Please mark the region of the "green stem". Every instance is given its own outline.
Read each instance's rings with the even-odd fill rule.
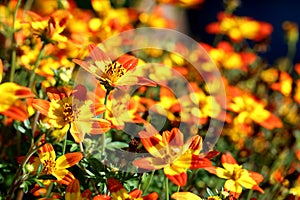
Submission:
[[[36,61],[33,69],[29,79],[29,83],[28,87],[31,88],[33,85],[35,78],[36,74],[35,72],[39,65],[41,59],[44,53],[45,47],[46,46],[44,42],[42,42],[42,47],[40,51]]]
[[[151,183],[155,173],[155,170],[153,170],[150,176],[150,177],[147,182],[144,188],[143,190],[142,188],[143,193],[147,193],[146,192],[148,189]]]
[[[54,185],[54,182],[51,182],[47,190],[46,196],[44,197],[49,198],[51,197],[51,193]]]
[[[38,146],[38,144],[42,138],[42,136],[40,136],[33,146],[30,148],[21,164],[18,169],[12,183],[11,187],[9,189],[8,194],[6,200],[8,200],[12,199],[12,197],[16,189],[20,187],[18,186],[23,182],[21,181],[20,181],[22,170],[25,166],[33,154],[37,152],[37,151],[40,146]],[[42,146],[44,143],[41,145]]]
[[[165,177],[165,195],[166,195],[165,199],[168,200],[169,200],[169,182],[167,177]]]
[[[62,155],[64,155],[66,151],[67,139],[67,132],[64,137],[63,147],[62,151]]]
[[[250,200],[252,196],[253,192],[253,190],[250,190],[248,193],[247,200]]]
[[[102,152],[102,156],[106,155],[105,154],[106,143],[105,145],[106,136],[104,132],[102,135],[102,150],[101,148]],[[104,105],[106,106],[108,98],[109,95],[111,90],[108,90],[107,88],[104,101]],[[105,119],[106,117],[106,111],[104,111],[103,116],[102,118]]]
[[[21,3],[21,0],[17,0],[19,1],[17,2],[15,10],[13,14],[13,29],[11,39],[12,47],[12,51],[11,66],[10,77],[9,81],[12,82],[14,81],[14,77],[16,66],[16,46],[14,36],[16,29],[16,23],[17,13]]]

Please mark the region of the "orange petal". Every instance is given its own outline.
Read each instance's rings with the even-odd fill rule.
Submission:
[[[110,196],[104,195],[98,195],[92,198],[94,199],[91,200],[109,200],[112,198]]]
[[[236,160],[234,159],[230,153],[226,153],[222,155],[221,160],[222,163],[233,164],[238,164]]]
[[[135,189],[130,192],[129,193],[129,194],[131,197],[137,199],[135,198],[140,198],[142,195],[142,191],[138,189]]]
[[[157,200],[159,196],[156,192],[153,192],[143,197],[143,200]]]
[[[117,192],[122,189],[124,189],[123,185],[117,180],[114,178],[108,178],[107,180],[107,184],[110,192],[113,193]]]
[[[175,175],[171,175],[165,174],[167,178],[171,180],[172,182],[178,186],[184,186],[186,184],[187,180],[187,174],[183,172],[182,173]]]
[[[194,155],[192,155],[192,160],[190,168],[191,169],[206,168],[212,166],[212,162],[209,160],[200,156]]]
[[[124,55],[122,55],[117,61],[126,69],[128,70],[126,71],[131,70],[136,67],[138,63],[138,59],[136,57],[126,54]]]
[[[174,128],[170,131],[164,131],[162,135],[162,141],[166,147],[168,145],[179,147],[179,146],[183,146],[183,135],[178,128]]]
[[[45,144],[38,149],[38,155],[41,162],[44,163],[44,161],[52,161],[54,162],[56,158],[56,155],[53,147],[52,144],[47,143]]]
[[[14,103],[15,104],[11,106],[6,110],[0,113],[3,114],[5,116],[6,116],[15,120],[23,121],[27,119],[28,119],[29,116],[27,108],[24,103],[20,100],[18,100]]]
[[[40,112],[42,115],[47,116],[48,116],[48,112],[50,107],[50,102],[45,100],[39,99],[34,99],[33,98],[32,103],[33,108]]]
[[[164,159],[160,158],[146,157],[147,158],[142,158],[134,160],[133,163],[133,164],[139,168],[144,169],[150,170],[161,169],[166,166],[166,161],[165,163]]]
[[[56,168],[59,169],[63,169],[68,168],[78,163],[83,157],[82,153],[78,152],[75,152],[71,153],[65,154],[59,157],[56,161]]]
[[[68,200],[79,200],[81,195],[80,190],[80,185],[78,180],[77,179],[73,179],[75,180],[72,180],[69,184],[66,189],[65,199]]]
[[[47,95],[50,101],[53,100],[60,100],[65,97],[66,97],[66,94],[65,93],[60,91],[55,87],[51,86],[53,87],[49,87],[46,89]]]

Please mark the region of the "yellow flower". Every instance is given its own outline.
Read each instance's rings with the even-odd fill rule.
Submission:
[[[216,167],[212,167],[204,168],[209,172],[214,174],[221,178],[226,179],[227,179],[224,186],[225,190],[229,191],[236,197],[238,197],[242,192],[242,187],[249,189],[256,190],[262,193],[264,193],[264,191],[258,185],[259,183],[263,181],[263,177],[260,173],[252,172],[242,168],[242,166],[237,163],[230,153],[227,153],[222,155],[221,161],[224,168]]]
[[[107,120],[96,118],[93,110],[94,108],[93,104],[91,100],[87,100],[86,91],[85,87],[79,84],[74,90],[72,96],[70,91],[66,91],[62,92],[55,87],[51,87],[47,88],[47,94],[50,102],[45,100],[38,99],[34,99],[32,104],[35,109],[39,111],[44,115],[48,117],[48,122],[56,128],[60,128],[63,133],[54,133],[60,135],[64,135],[69,129],[75,141],[79,143],[83,141],[85,133],[96,134],[100,134],[104,133],[110,129],[110,124]],[[103,105],[100,112],[104,112],[105,109]]]
[[[43,18],[38,15],[38,14],[31,12],[30,13],[34,20],[31,22],[31,26],[33,30],[33,34],[40,38],[46,43],[62,42],[66,42],[68,40],[66,36],[61,35],[64,30],[66,26],[67,21],[70,16],[67,12],[62,10],[58,10],[49,17]]]

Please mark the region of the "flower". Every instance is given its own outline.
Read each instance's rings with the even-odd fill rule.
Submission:
[[[33,107],[44,115],[48,117],[48,122],[56,128],[61,129],[65,134],[70,128],[70,132],[76,142],[78,143],[82,142],[86,133],[95,134],[99,134],[104,133],[110,129],[110,123],[106,120],[95,117],[94,112],[94,108],[92,100],[86,100],[86,88],[81,85],[77,85],[72,93],[65,88],[62,92],[54,87],[50,87],[46,89],[48,97],[50,101],[39,99],[34,99],[32,103]],[[103,113],[105,109],[103,104],[101,111]]]
[[[222,42],[218,43],[217,47],[215,48],[206,44],[202,43],[201,44],[208,52],[210,56],[217,65],[226,69],[238,69],[242,70],[246,72],[248,71],[248,67],[255,62],[257,58],[256,54],[255,54],[251,52],[235,52],[233,46],[229,45],[231,44],[225,41],[220,41]]]
[[[146,149],[153,157],[148,157],[136,159],[133,164],[139,168],[151,170],[164,169],[164,174],[174,183],[179,186],[184,186],[187,181],[187,169],[195,169],[207,167],[211,166],[213,164],[208,159],[218,154],[214,151],[209,152],[205,155],[199,154],[201,150],[202,146],[202,138],[197,135],[192,137],[189,141],[184,144],[183,141],[183,135],[178,128],[174,128],[170,131],[164,131],[161,136],[154,128],[148,128],[147,127],[148,131],[141,131],[139,134],[141,141]]]
[[[228,107],[232,111],[238,113],[236,117],[239,124],[249,124],[253,121],[257,123],[267,129],[271,130],[275,128],[281,128],[283,125],[280,119],[273,114],[269,111],[265,109],[265,105],[259,100],[250,94],[242,94],[232,98],[231,102]]]
[[[214,22],[210,24],[206,27],[206,29],[208,33],[217,34],[223,34],[228,35],[231,40],[235,42],[239,42],[243,40],[244,39],[248,39],[256,41],[259,41],[266,38],[267,37],[272,33],[273,29],[272,25],[266,22],[257,21],[252,19],[249,17],[244,17],[236,16],[231,14],[227,14],[223,12],[222,12],[218,14],[218,22]]]
[[[33,35],[37,36],[38,37],[43,41],[46,43],[65,42],[68,40],[66,36],[61,35],[61,34],[64,30],[66,26],[67,21],[70,16],[71,15],[67,12],[63,10],[59,10],[55,12],[50,15],[52,16],[42,17],[37,14],[33,12],[29,12],[30,15],[33,19],[32,23],[31,21],[31,26],[33,30]]]
[[[242,192],[242,187],[249,189],[256,190],[262,193],[264,193],[264,189],[260,188],[258,184],[263,181],[263,177],[261,174],[243,169],[241,165],[238,165],[237,161],[234,159],[230,153],[226,153],[222,155],[221,160],[222,164],[224,168],[217,167],[213,166],[205,168],[205,170],[209,171],[209,172],[214,174],[221,178],[226,179],[227,179],[224,186],[225,190],[229,191],[234,194],[234,196],[238,197]]]
[[[90,73],[94,75],[107,90],[112,90],[116,87],[120,87],[128,85],[132,85],[136,84],[141,85],[155,85],[153,81],[138,76],[133,73],[131,73],[138,63],[138,59],[132,56],[128,55],[124,55],[116,61],[112,62],[108,56],[103,52],[99,46],[93,44],[89,46],[90,57],[92,62],[79,60],[77,59],[73,59],[73,63],[74,62],[82,67]]]
[[[109,189],[111,193],[111,197],[109,197],[105,195],[99,195],[93,198],[93,200],[119,200],[123,199],[138,200],[154,200],[158,199],[158,194],[155,192],[153,192],[145,196],[142,196],[142,191],[138,189],[135,189],[130,192],[128,192],[120,182],[114,178],[108,178],[107,181],[108,189]]]
[[[44,175],[53,175],[60,183],[68,185],[70,181],[74,179],[74,177],[72,173],[67,170],[67,168],[71,167],[79,162],[83,157],[82,153],[78,152],[74,152],[65,154],[61,156],[56,159],[56,154],[52,145],[48,143],[46,143],[38,149],[38,158],[34,158],[34,162],[32,163],[35,169],[35,173],[41,164],[43,166],[41,174]]]
[[[6,82],[1,84],[0,85],[0,92],[3,96],[0,100],[0,113],[4,115],[13,119],[23,121],[27,119],[28,117],[27,106],[19,99],[34,97],[34,95],[31,91],[31,89],[17,84],[12,82]]]

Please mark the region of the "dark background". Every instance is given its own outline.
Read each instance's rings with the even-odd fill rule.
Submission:
[[[291,21],[296,22],[300,25],[300,0],[241,0],[241,4],[234,13],[235,15],[244,16],[248,16],[260,21],[264,21],[268,22],[272,24],[274,29],[271,38],[271,45],[267,52],[261,55],[264,57],[272,64],[276,58],[284,56],[287,54],[287,47],[284,41],[284,33],[282,27],[282,23],[287,20]],[[212,40],[213,42],[214,35],[209,35],[205,33],[204,27],[210,22],[217,21],[216,16],[218,12],[224,10],[222,0],[206,0],[199,9],[191,9],[187,12],[189,24],[190,31],[193,36],[201,40],[211,44]],[[300,45],[298,41],[297,47],[297,51],[296,56],[294,62],[300,62],[300,50],[299,52]]]
[[[287,55],[287,47],[284,41],[284,33],[282,27],[282,23],[287,20],[298,23],[300,26],[300,0],[240,0],[241,4],[234,13],[235,15],[242,16],[249,16],[256,20],[268,22],[272,24],[274,29],[271,38],[270,47],[267,52],[261,55],[271,64],[278,58]],[[211,44],[215,36],[205,33],[205,27],[208,23],[217,21],[216,17],[218,12],[224,11],[223,0],[205,0],[205,2],[199,7],[187,10],[188,27],[189,35],[195,39]],[[77,0],[78,6],[84,8],[91,8],[90,1]],[[297,51],[294,62],[300,62],[300,45],[298,42],[297,47]],[[134,0],[126,0],[126,4],[131,4]]]

